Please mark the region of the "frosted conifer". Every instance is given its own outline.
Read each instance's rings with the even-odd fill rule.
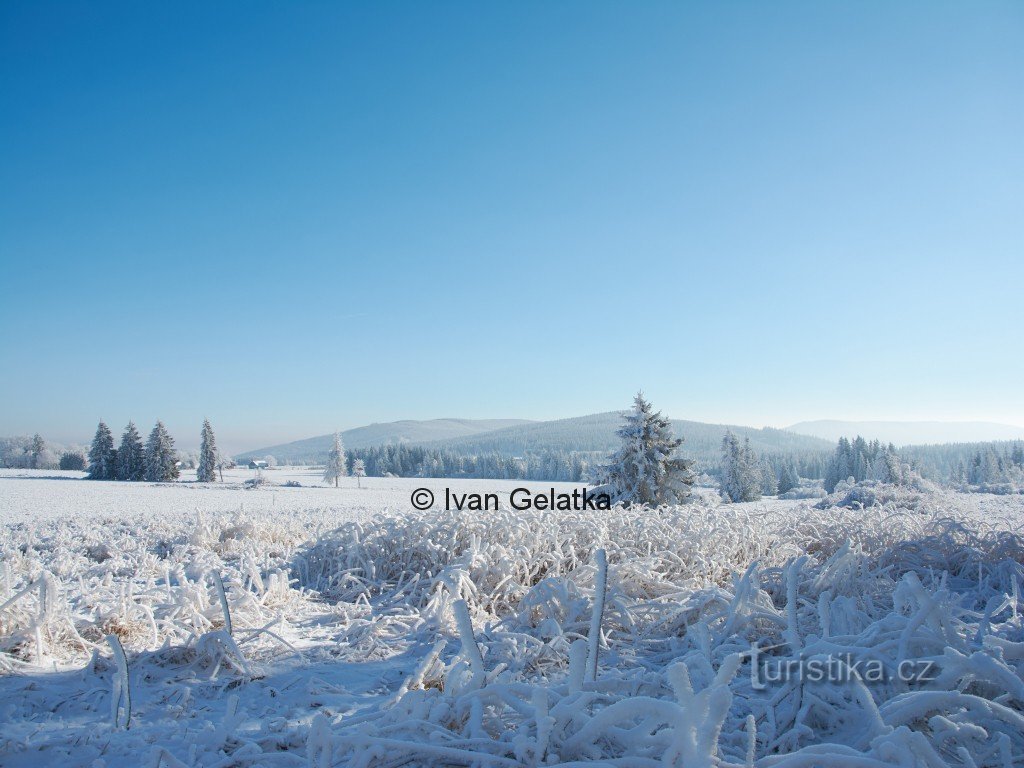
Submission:
[[[113,435],[110,430],[104,422],[100,421],[89,451],[89,479],[106,480],[115,478]]]
[[[737,437],[731,431],[727,431],[722,443],[720,494],[724,501],[736,502],[757,500],[761,497],[762,483],[763,479],[757,458],[747,438],[741,447]]]
[[[157,421],[147,441],[145,452],[145,480],[152,482],[168,482],[177,479],[179,473],[173,439],[169,434],[161,421]]]
[[[200,456],[197,471],[197,478],[199,482],[214,482],[216,478],[216,472],[218,461],[218,452],[213,431],[208,419],[204,419],[201,436]]]
[[[339,478],[347,475],[345,453],[340,432],[335,432],[334,437],[334,441],[329,453],[323,477],[324,481],[329,483],[333,482],[336,488],[338,485]]]
[[[130,421],[123,432],[120,445],[117,454],[116,479],[126,481],[142,481],[145,477],[145,455],[141,437],[134,423]]]
[[[626,414],[624,423],[617,433],[623,444],[612,456],[604,472],[607,482],[611,487],[614,501],[621,502],[654,505],[680,503],[688,498],[694,479],[690,461],[676,455],[683,440],[674,437],[669,419],[654,410],[640,392],[635,397],[633,410]]]
[[[786,460],[781,467],[779,474],[777,492],[781,495],[795,488],[799,485],[799,479],[795,468],[791,460]]]

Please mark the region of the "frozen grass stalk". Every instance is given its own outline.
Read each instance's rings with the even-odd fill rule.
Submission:
[[[485,678],[485,671],[484,664],[480,650],[475,640],[468,606],[465,600],[458,600],[453,605],[454,612],[463,652],[468,660],[473,676],[475,685],[482,685]]]
[[[127,661],[125,653],[119,639],[114,635],[108,635],[106,639],[111,648],[117,669],[112,684],[112,716],[114,728],[129,729],[131,718],[131,700]]]
[[[229,635],[233,635],[233,628],[230,610],[222,578],[219,573],[214,573],[214,580],[223,614],[225,629]]]
[[[596,562],[597,572],[595,578],[595,594],[588,641],[587,678],[591,682],[596,681],[597,675],[598,656],[607,582],[607,558],[604,548],[596,550]]]

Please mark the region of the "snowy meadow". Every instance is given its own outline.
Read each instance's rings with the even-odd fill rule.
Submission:
[[[551,487],[552,483],[365,478],[361,489],[348,477],[338,489],[320,486],[312,469],[267,472],[276,485],[245,489],[240,469],[223,484],[83,482],[76,473],[5,471],[0,478],[0,764],[91,766],[583,766],[1015,766],[1024,763],[1024,630],[1020,592],[1024,577],[1024,499],[878,486],[867,509],[842,499],[721,504],[708,493],[688,505],[601,511],[415,511],[408,496],[417,487],[479,492]]]

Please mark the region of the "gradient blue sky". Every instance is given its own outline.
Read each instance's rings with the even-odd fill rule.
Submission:
[[[117,431],[131,418],[146,428],[161,416],[184,447],[194,444],[204,415],[233,451],[377,421],[448,416],[553,418],[626,407],[639,387],[673,417],[761,425],[817,418],[984,419],[1024,425],[1024,280],[1024,3],[1001,3],[92,3],[4,2],[0,15],[0,435],[38,431],[56,440],[88,440],[101,416]]]

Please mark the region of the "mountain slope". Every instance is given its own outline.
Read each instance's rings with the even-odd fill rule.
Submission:
[[[869,440],[877,439],[885,443],[893,443],[898,446],[916,444],[971,443],[992,441],[1024,439],[1024,428],[1003,424],[987,422],[937,422],[929,421],[915,422],[818,420],[798,423],[786,428],[790,432],[819,437],[834,442],[842,436],[852,438],[859,435]]]
[[[462,437],[530,423],[526,420],[514,419],[495,419],[481,420],[459,419],[436,419],[423,421],[405,420],[387,423],[378,423],[343,431],[342,436],[346,448],[365,448],[389,444],[408,443],[418,443]],[[288,462],[319,461],[324,459],[333,441],[333,433],[291,442],[255,449],[236,455],[235,459],[240,461],[272,455],[279,461]]]

